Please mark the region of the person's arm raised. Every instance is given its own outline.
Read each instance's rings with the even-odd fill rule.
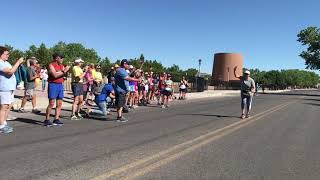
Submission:
[[[14,74],[17,69],[20,65],[21,64],[24,62],[24,58],[22,57],[20,58],[19,58],[15,64],[10,68],[4,68],[2,71],[3,73],[10,76]]]

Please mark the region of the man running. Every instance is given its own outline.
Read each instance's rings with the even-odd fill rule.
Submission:
[[[250,77],[250,71],[246,70],[244,73],[244,76],[241,76],[237,74],[236,69],[237,71],[237,65],[234,69],[234,73],[235,77],[239,79],[241,84],[241,105],[242,113],[241,117],[242,119],[251,117],[250,116],[251,107],[253,96],[253,94],[255,90],[255,83],[253,79],[251,78]]]
[[[116,86],[115,91],[117,114],[117,122],[126,122],[128,121],[126,118],[122,117],[122,112],[124,105],[125,107],[126,100],[126,96],[129,89],[129,81],[134,81],[139,82],[140,80],[129,76],[126,70],[129,68],[128,61],[127,59],[123,59],[121,62],[121,67],[117,69],[115,76],[115,80]]]
[[[51,127],[49,126],[55,125],[62,126],[64,123],[59,120],[61,112],[62,105],[62,101],[64,97],[64,88],[63,84],[64,80],[64,77],[69,70],[71,66],[66,66],[65,68],[63,64],[62,64],[64,56],[62,54],[57,53],[53,54],[53,59],[51,63],[49,64],[49,68],[48,89],[48,96],[49,102],[48,106],[46,110],[46,118],[44,122],[44,126]],[[55,103],[56,100],[55,118],[52,124],[51,120],[50,122],[50,117],[51,111]]]

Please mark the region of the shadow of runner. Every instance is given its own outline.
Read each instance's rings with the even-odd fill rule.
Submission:
[[[41,121],[30,119],[22,118],[18,118],[14,120],[12,120],[10,121],[21,122],[31,124],[43,126],[43,122]]]

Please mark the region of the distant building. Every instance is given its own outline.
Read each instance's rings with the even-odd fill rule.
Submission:
[[[239,79],[237,79],[234,75],[234,68],[237,67],[237,73],[241,75],[242,75],[243,63],[242,55],[237,53],[218,53],[214,55],[214,61],[212,75],[212,85],[216,86],[227,87],[238,87],[240,83]]]

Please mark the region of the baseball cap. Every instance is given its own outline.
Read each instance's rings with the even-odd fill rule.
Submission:
[[[119,68],[120,67],[117,63],[116,65],[115,63],[114,68]]]
[[[133,65],[129,65],[129,69],[134,69]]]
[[[250,75],[250,71],[247,70],[243,73],[246,74]]]
[[[101,69],[101,66],[97,65],[96,68],[97,69]]]
[[[121,65],[128,64],[128,60],[127,59],[123,59],[121,62]]]
[[[84,62],[81,58],[77,58],[73,61],[76,63],[80,63]]]

